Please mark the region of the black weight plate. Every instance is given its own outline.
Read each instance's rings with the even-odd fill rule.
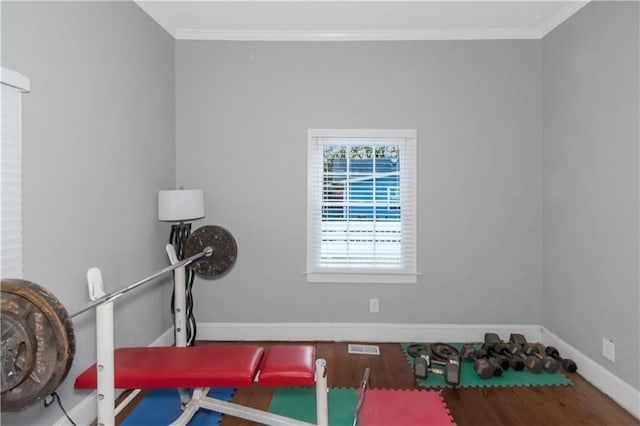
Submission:
[[[24,371],[30,357],[33,357],[33,365],[28,376],[22,377],[18,384],[1,392],[1,412],[16,412],[24,410],[54,392],[67,375],[71,366],[75,353],[75,337],[71,318],[65,308],[55,296],[43,287],[28,281],[16,279],[2,279],[1,284],[1,304],[0,319],[3,323],[2,348],[2,360],[8,364],[2,366],[8,375],[19,374]],[[31,333],[34,338],[35,348],[28,349],[31,353],[14,357],[9,351],[23,344],[27,345]],[[4,328],[5,318],[16,327]]]
[[[407,348],[407,352],[411,357],[416,358],[420,357],[423,355],[430,355],[430,349],[428,345],[424,344],[410,344]]]
[[[191,267],[199,276],[213,278],[224,274],[234,265],[237,255],[237,247],[236,242],[231,233],[224,228],[219,226],[209,225],[199,228],[189,235],[184,248],[184,256],[187,258],[202,252],[206,247],[210,247],[214,250],[212,255],[203,257],[191,264]]]
[[[431,346],[431,351],[434,357],[435,358],[442,361],[446,361],[449,357],[449,356],[454,354],[458,355],[459,353],[457,349],[451,345],[444,343],[432,343]]]

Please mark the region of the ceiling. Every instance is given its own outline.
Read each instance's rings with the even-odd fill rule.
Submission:
[[[274,1],[269,0],[253,1],[242,0],[222,1],[153,1],[137,0],[138,5],[176,39],[193,40],[441,40],[486,39],[537,39],[541,38],[585,5],[589,1],[477,1],[379,1],[352,0],[348,1],[304,0]]]

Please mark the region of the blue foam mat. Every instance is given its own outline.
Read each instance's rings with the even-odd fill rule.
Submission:
[[[142,400],[122,422],[121,426],[137,426],[168,425],[179,417],[182,413],[180,405],[180,398],[176,389],[154,389],[148,393],[146,397]],[[222,414],[201,408],[194,416],[188,426],[193,426],[218,425],[222,419]],[[233,388],[212,388],[208,395],[214,398],[226,401],[231,401],[235,391]]]

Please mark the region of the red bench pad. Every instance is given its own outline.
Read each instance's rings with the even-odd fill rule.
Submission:
[[[312,386],[315,382],[315,360],[316,352],[314,346],[304,345],[278,345],[269,347],[259,374],[259,384],[265,386]]]
[[[265,352],[262,347],[249,345],[227,346],[164,347],[120,348],[114,351],[115,373],[115,388],[126,389],[176,388],[197,387],[239,387],[252,385]],[[95,364],[76,378],[75,385],[76,389],[95,389],[97,385],[96,368]]]

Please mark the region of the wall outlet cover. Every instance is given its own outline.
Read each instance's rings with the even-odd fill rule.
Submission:
[[[603,356],[613,362],[615,362],[615,345],[612,339],[604,338],[602,340],[602,348]]]

